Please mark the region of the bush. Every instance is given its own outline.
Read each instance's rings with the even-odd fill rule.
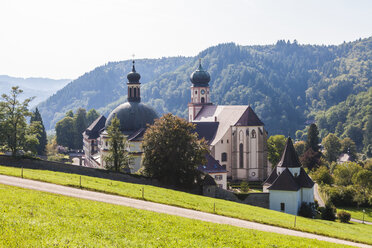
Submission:
[[[351,186],[352,185],[346,186],[333,186],[323,185],[321,189],[326,194],[329,201],[336,206],[348,206],[353,207],[351,206],[356,206],[356,202],[354,201],[354,197],[356,194],[355,187]]]
[[[298,215],[303,217],[312,218],[315,216],[316,212],[315,204],[314,203],[310,203],[302,202],[302,203],[298,212]]]
[[[245,181],[243,181],[240,186],[240,190],[245,193],[249,191],[249,184]]]
[[[332,203],[328,201],[323,210],[322,208],[321,217],[323,220],[327,220],[334,221],[336,218],[336,209]]]
[[[351,214],[345,211],[339,211],[337,214],[337,218],[343,223],[349,223],[349,222],[351,218]]]

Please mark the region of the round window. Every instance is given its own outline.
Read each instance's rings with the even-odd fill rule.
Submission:
[[[254,172],[252,172],[251,175],[254,176],[257,174]]]

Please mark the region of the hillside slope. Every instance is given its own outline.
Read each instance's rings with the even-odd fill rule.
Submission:
[[[206,49],[196,56],[191,58],[182,57],[138,60],[136,64],[137,71],[142,74],[142,101],[150,104],[161,114],[168,111],[186,118],[187,106],[190,96],[190,87],[189,76],[196,67],[198,58],[202,58],[203,67],[211,73],[211,89],[212,101],[216,104],[251,104],[266,126],[270,134],[294,134],[296,130],[303,128],[306,122],[314,120],[317,111],[325,110],[345,100],[349,96],[368,90],[372,85],[372,36],[370,38],[342,44],[337,46],[324,46],[300,45],[295,42],[278,41],[275,45],[257,46],[240,46],[232,43],[222,44]],[[95,108],[105,115],[120,103],[126,101],[126,75],[130,68],[130,61],[110,63],[97,68],[75,80],[40,105],[40,111],[46,124],[47,129],[53,129],[55,124],[68,110],[83,107],[88,109]]]

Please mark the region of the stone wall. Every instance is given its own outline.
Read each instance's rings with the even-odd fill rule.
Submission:
[[[48,161],[36,159],[19,158],[15,158],[8,156],[0,155],[0,165],[16,167],[21,168],[21,167],[31,169],[46,170],[59,172],[70,173],[81,175],[113,180],[131,183],[160,186],[157,180],[144,177],[143,176],[112,172],[107,170],[79,166],[57,162]]]
[[[268,209],[270,205],[269,202],[269,193],[249,193],[245,199],[243,200],[239,200],[237,196],[232,192],[225,190],[215,186],[204,186],[203,193],[204,196],[227,200],[245,204],[261,207],[266,208]]]

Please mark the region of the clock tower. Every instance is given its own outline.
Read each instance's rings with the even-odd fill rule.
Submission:
[[[191,91],[191,101],[188,105],[189,115],[189,122],[192,122],[201,109],[204,105],[213,105],[210,101],[210,87],[209,89],[210,76],[208,72],[203,69],[201,63],[201,59],[199,59],[199,64],[198,69],[191,74],[190,78],[191,84],[192,82]]]

